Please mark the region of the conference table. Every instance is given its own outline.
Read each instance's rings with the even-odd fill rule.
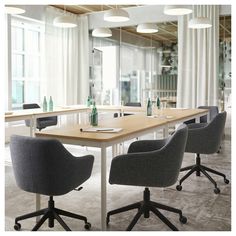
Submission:
[[[10,122],[24,120],[30,120],[30,136],[34,136],[34,132],[36,131],[36,119],[38,118],[54,116],[59,116],[63,115],[76,114],[76,112],[79,116],[79,120],[78,118],[79,123],[81,123],[80,114],[83,113],[88,113],[91,111],[91,107],[88,107],[84,105],[70,105],[66,106],[61,106],[55,107],[53,111],[49,111],[45,112],[40,108],[31,109],[19,110],[14,110],[5,112],[5,122]],[[132,112],[144,112],[146,108],[140,107],[118,106],[102,105],[98,105],[96,109],[100,112],[104,111],[107,112],[119,112],[122,114],[127,111]]]
[[[35,132],[35,136],[43,138],[53,138],[58,140],[65,144],[81,145],[91,147],[96,147],[100,149],[101,157],[101,230],[106,230],[107,199],[107,171],[106,167],[107,153],[107,148],[112,146],[112,155],[116,156],[116,146],[121,143],[150,133],[156,132],[161,129],[164,131],[163,136],[168,137],[168,127],[179,124],[187,120],[195,118],[198,123],[201,116],[206,115],[209,117],[207,109],[173,109],[154,110],[154,115],[149,117],[143,112],[129,116],[123,116],[118,118],[101,120],[95,132],[89,132],[83,131],[90,127],[89,124],[76,124],[58,128],[55,128],[39,132]],[[100,131],[106,128],[111,128],[114,130],[121,128],[120,132],[113,132],[112,130],[106,131]]]

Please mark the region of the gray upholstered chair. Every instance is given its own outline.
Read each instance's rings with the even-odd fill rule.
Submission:
[[[85,221],[85,228],[89,229],[91,226],[86,217],[62,210],[54,207],[54,203],[53,196],[63,195],[75,189],[86,181],[90,177],[93,165],[94,157],[90,155],[79,157],[75,157],[69,153],[59,141],[51,139],[43,139],[12,135],[10,142],[10,149],[14,174],[18,187],[27,192],[35,193],[49,196],[48,208],[43,209],[35,212],[20,216],[15,218],[15,230],[20,230],[21,226],[18,222],[22,220],[42,215],[42,217],[36,225],[34,226],[33,231],[37,231],[48,218],[48,225],[50,228],[54,227],[54,218],[58,221],[65,230],[70,231],[70,229],[62,219],[60,215],[74,218]]]
[[[212,121],[219,113],[219,111],[218,106],[200,106],[197,108],[202,109],[209,109],[209,121]],[[200,123],[207,123],[207,115],[200,117]]]
[[[37,118],[36,123],[36,128],[40,131],[45,128],[49,126],[52,126],[57,125],[57,116],[53,116],[49,117]],[[39,105],[35,103],[30,103],[32,104],[23,104],[23,109],[29,109],[40,108],[40,106]],[[30,127],[30,120],[25,120],[25,123],[27,127]]]
[[[218,106],[200,106],[197,108],[202,109],[209,109],[209,117],[210,115],[209,119],[210,121],[219,113]],[[200,123],[207,123],[207,115],[203,115],[205,116],[200,117]],[[183,123],[188,124],[195,123],[196,121],[195,119],[191,119],[191,120],[186,121]]]
[[[207,172],[210,172],[214,174],[222,176],[224,178],[224,182],[228,185],[229,181],[224,174],[212,169],[202,165],[201,164],[200,154],[212,154],[216,152],[219,148],[224,130],[226,118],[226,112],[224,112],[216,115],[210,123],[197,123],[189,124],[188,127],[189,129],[187,143],[185,152],[196,153],[196,164],[182,168],[180,171],[184,171],[189,170],[187,174],[180,179],[179,184],[176,188],[179,191],[183,190],[181,185],[192,173],[196,172],[196,176],[200,176],[200,172],[204,174],[213,184],[215,187],[214,191],[216,194],[220,193],[220,189],[217,186],[217,184]]]
[[[128,154],[115,157],[112,161],[111,166],[109,180],[110,184],[141,186],[145,187],[142,201],[108,212],[107,217],[107,224],[110,220],[110,216],[119,213],[134,209],[138,209],[138,211],[129,225],[127,229],[129,232],[133,228],[143,213],[145,218],[149,218],[149,212],[151,211],[167,225],[173,230],[178,230],[157,208],[179,214],[179,218],[180,222],[185,223],[187,222],[187,218],[183,216],[181,210],[158,203],[150,200],[150,194],[149,187],[167,187],[176,183],[181,166],[186,143],[187,137],[187,125],[181,125],[173,135],[166,139],[162,140],[145,140],[133,142],[128,149]]]

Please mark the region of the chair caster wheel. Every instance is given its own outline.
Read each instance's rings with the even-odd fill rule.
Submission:
[[[215,188],[214,191],[215,194],[219,194],[220,193],[220,189],[219,188]]]
[[[224,182],[227,184],[229,184],[229,180],[228,179],[224,179]]]
[[[179,192],[180,191],[182,190],[182,186],[181,185],[177,185],[176,188]]]
[[[21,224],[17,223],[15,223],[14,228],[17,232],[18,231],[21,229]]]
[[[85,229],[88,230],[91,228],[91,225],[88,221],[84,226]]]
[[[185,216],[181,216],[179,219],[180,222],[184,224],[188,223],[187,222],[187,218]]]

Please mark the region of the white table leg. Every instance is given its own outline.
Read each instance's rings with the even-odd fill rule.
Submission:
[[[116,155],[116,145],[112,145],[112,157],[115,157]]]
[[[30,126],[30,137],[33,137],[34,136],[34,132],[35,120],[33,116],[31,117]]]
[[[153,137],[155,141],[157,138],[157,132],[156,130],[153,134]]]
[[[36,198],[36,211],[40,210],[41,206],[41,195],[39,194],[35,194]],[[37,220],[41,218],[39,217],[37,217]]]
[[[200,117],[199,116],[195,118],[195,122],[198,123],[200,123]]]
[[[207,123],[211,122],[210,121],[210,113],[208,111],[207,116]]]
[[[166,125],[163,129],[163,138],[167,138],[168,136],[168,125]]]
[[[106,229],[106,220],[107,208],[107,204],[106,197],[107,199],[106,183],[107,179],[106,181],[106,147],[102,147],[101,150],[101,227],[102,231],[105,231]]]
[[[37,120],[33,115],[32,119],[32,123],[31,121],[32,127],[32,137],[35,137],[35,133],[37,128]]]
[[[36,126],[37,125],[36,118],[33,116],[32,116],[30,128],[30,133],[31,137],[34,137],[35,136]],[[35,194],[35,198],[36,204],[35,202],[36,211],[40,210],[41,208],[41,198],[40,194]],[[37,216],[36,218],[36,222],[39,222],[40,218],[40,216]]]
[[[78,113],[77,112],[76,117],[77,124],[81,124],[81,115],[82,114]]]

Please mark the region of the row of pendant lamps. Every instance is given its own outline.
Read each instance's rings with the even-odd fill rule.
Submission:
[[[112,9],[107,11],[104,15],[104,19],[105,21],[116,22],[122,22],[130,20],[128,12],[122,9],[119,9],[115,8],[117,9]],[[164,7],[164,14],[171,15],[178,15],[176,16],[184,15],[192,13],[192,8],[189,7],[184,5],[168,5]],[[196,29],[210,28],[212,25],[210,19],[206,17],[197,17],[190,20],[188,26],[189,28]],[[158,29],[156,24],[152,23],[143,23],[138,25],[136,31],[139,33],[154,33],[158,32]],[[97,37],[108,37],[112,36],[112,31],[108,28],[103,27],[101,28],[97,28],[93,30],[92,35],[92,36]]]
[[[105,12],[104,16],[104,20],[110,22],[124,22],[130,20],[128,12],[123,9],[119,8],[114,8],[116,9],[111,9]],[[183,5],[168,5],[164,7],[164,14],[171,15],[184,15],[192,13],[192,9],[190,7]],[[54,19],[53,24],[58,27],[69,28],[77,26],[76,20],[70,16],[62,15],[64,16],[59,16]],[[193,29],[197,29],[208,28],[212,26],[210,19],[205,17],[197,17],[190,20],[188,27]],[[142,33],[154,33],[158,32],[157,25],[152,23],[144,23],[137,26],[137,32]],[[108,28],[103,28],[97,28],[92,31],[92,36],[97,37],[108,37],[112,36],[112,31]],[[7,14],[23,14],[26,10],[16,7],[5,6]]]

